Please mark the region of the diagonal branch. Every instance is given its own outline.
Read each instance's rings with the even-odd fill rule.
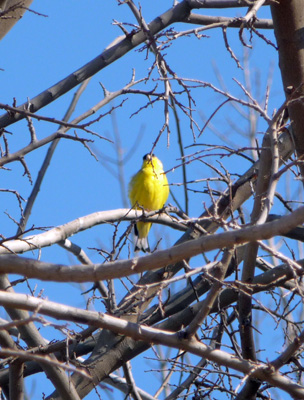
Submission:
[[[226,247],[227,248],[249,242],[255,242],[259,240],[268,239],[276,235],[281,235],[291,230],[300,224],[304,223],[304,205],[290,214],[277,220],[260,225],[256,225],[233,231],[206,236],[174,246],[166,250],[159,250],[153,254],[128,260],[120,260],[102,264],[67,266],[42,262],[30,259],[21,258],[14,255],[2,255],[0,258],[0,271],[3,272],[20,274],[32,278],[62,282],[83,282],[117,278],[143,272],[150,270],[158,269],[205,252]],[[299,264],[298,270],[302,272],[302,268]]]

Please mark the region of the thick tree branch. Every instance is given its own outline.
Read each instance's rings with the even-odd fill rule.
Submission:
[[[290,214],[272,222],[245,228],[234,231],[221,233],[216,235],[205,236],[185,243],[180,244],[166,250],[160,250],[153,254],[138,258],[94,265],[84,265],[68,266],[45,263],[30,259],[22,258],[12,255],[4,255],[0,256],[0,271],[8,273],[17,273],[32,278],[62,282],[77,282],[96,281],[106,279],[111,279],[130,275],[150,270],[158,269],[205,252],[226,247],[231,247],[253,241],[268,239],[274,236],[283,234],[291,230],[298,225],[304,223],[304,205]],[[303,269],[299,266],[299,272]]]
[[[287,100],[290,100],[288,106],[289,113],[293,128],[296,150],[299,157],[304,156],[304,133],[303,129],[304,123],[304,104],[303,100],[304,90],[304,40],[303,36],[304,24],[304,13],[303,2],[300,0],[291,0],[287,1],[271,2],[271,10],[273,18],[275,36],[277,40],[279,56],[279,64],[281,71],[283,84]],[[304,167],[301,163],[300,168],[303,179],[304,176]]]
[[[42,248],[48,246],[58,243],[59,244],[67,238],[75,234],[101,224],[118,222],[119,221],[128,221],[141,220],[166,225],[178,230],[183,231],[187,230],[187,221],[181,221],[162,213],[160,215],[158,211],[146,212],[140,210],[120,209],[113,210],[97,212],[83,217],[78,218],[63,225],[54,228],[41,234],[28,236],[21,239],[3,241],[0,245],[0,254],[13,253],[21,253],[36,249]],[[192,223],[190,219],[189,224]]]

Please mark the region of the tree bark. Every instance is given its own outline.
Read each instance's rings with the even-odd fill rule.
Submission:
[[[16,0],[0,0],[0,11],[3,16],[2,19],[0,16],[0,41],[4,37],[15,24],[17,22],[21,19],[23,15],[32,2],[34,0],[22,0],[24,1]]]
[[[290,102],[288,106],[289,113],[293,128],[295,145],[298,157],[304,156],[304,102],[300,99],[304,94],[304,9],[302,0],[280,0],[282,1],[270,3],[274,26],[274,30],[278,46],[279,56],[279,65],[281,72],[284,89],[287,99],[299,99]],[[304,165],[300,164],[301,176],[304,177]]]

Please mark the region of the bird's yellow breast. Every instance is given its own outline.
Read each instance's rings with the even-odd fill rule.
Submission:
[[[154,155],[151,160],[144,160],[142,167],[132,179],[129,186],[129,195],[132,206],[139,206],[149,210],[156,210],[163,207],[169,195],[169,190],[167,178],[163,171],[163,165]]]

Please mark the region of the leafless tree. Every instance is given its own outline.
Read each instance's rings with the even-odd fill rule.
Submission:
[[[104,398],[113,386],[115,399],[121,391],[123,398],[154,399],[304,399],[302,352],[304,333],[302,327],[304,290],[302,279],[304,262],[301,258],[301,244],[304,239],[304,208],[301,204],[302,193],[304,141],[303,135],[304,115],[303,95],[304,87],[304,9],[302,0],[187,0],[171,3],[167,11],[148,22],[141,7],[131,0],[116,0],[126,11],[125,22],[113,21],[123,33],[93,60],[22,105],[0,103],[1,154],[0,163],[2,170],[21,164],[26,178],[33,182],[32,191],[26,203],[17,183],[1,190],[0,194],[14,196],[20,216],[16,234],[9,237],[1,230],[0,265],[0,304],[9,317],[1,320],[0,341],[0,382],[2,398],[14,400],[25,398],[27,377],[43,373],[53,383],[54,391],[45,395],[47,399],[79,399],[91,394]],[[58,143],[64,140],[84,147],[89,157],[100,157],[93,143],[111,140],[94,129],[104,119],[112,120],[116,153],[115,174],[120,183],[123,209],[99,211],[42,231],[28,223]],[[117,112],[125,107],[125,102],[140,97],[146,101],[132,113],[137,115],[158,106],[159,130],[153,139],[152,153],[165,135],[169,147],[174,139],[180,145],[174,169],[181,170],[182,182],[171,182],[171,193],[175,203],[156,211],[129,209],[124,178],[125,158],[121,156],[119,132],[115,128]],[[221,47],[243,72],[243,81],[233,78],[239,94],[232,94],[221,78],[221,69],[216,70],[218,86],[199,77],[181,76],[167,57],[166,50],[173,45],[178,50],[182,39],[193,41],[203,39],[206,31],[221,31]],[[71,117],[91,77],[103,69],[110,69],[115,62],[137,48],[150,61],[147,77],[136,80],[136,67],[130,82],[113,93],[102,85],[104,98],[81,114]],[[269,109],[270,90],[257,97],[248,53],[254,51],[253,37],[277,51],[285,101]],[[136,220],[151,221],[182,233],[174,246],[161,250],[157,244],[149,255],[132,255],[132,228]],[[92,283],[86,308],[51,301],[33,290],[32,279],[49,282],[60,282],[61,288],[69,284]],[[91,246],[103,262],[93,263],[77,235],[98,225],[111,225],[111,248]],[[63,119],[45,116],[43,108],[75,88],[76,92]],[[45,247],[54,249],[57,244],[78,258],[78,265],[48,262],[43,253]],[[10,144],[16,123],[24,120],[30,142],[12,153]],[[198,91],[215,94],[217,103],[212,115],[206,115],[200,110]],[[1,24],[15,13],[22,14],[30,4],[19,1],[8,6],[1,1]],[[148,378],[157,375],[154,393],[145,390],[145,383],[133,376],[131,364],[144,371]],[[42,166],[33,171],[26,158],[44,146],[49,146]],[[204,193],[204,201],[199,215],[189,218],[189,203],[194,193]],[[218,116],[224,108],[226,125],[245,139],[242,146],[222,131]],[[244,57],[237,56],[228,38],[231,29],[238,33]],[[241,17],[203,15],[206,10],[236,10]],[[36,131],[37,121],[42,121],[54,127],[52,135],[44,136]],[[64,334],[64,340],[46,340],[39,328]],[[186,134],[182,127],[186,123],[192,136],[193,146],[184,146]],[[201,176],[197,167],[189,176],[189,167],[204,166],[210,173],[209,177]],[[273,19],[259,19],[259,13],[267,7]],[[259,119],[266,127],[263,137],[256,131]],[[274,30],[277,43],[272,43],[266,34]],[[245,118],[249,129],[243,130],[238,121]],[[182,186],[181,195],[174,195],[176,186]],[[20,275],[22,279],[12,280],[10,273]],[[117,285],[124,294],[116,296]],[[204,134],[212,138],[203,143]],[[89,308],[93,303],[100,312]],[[271,352],[264,350],[271,342]]]

